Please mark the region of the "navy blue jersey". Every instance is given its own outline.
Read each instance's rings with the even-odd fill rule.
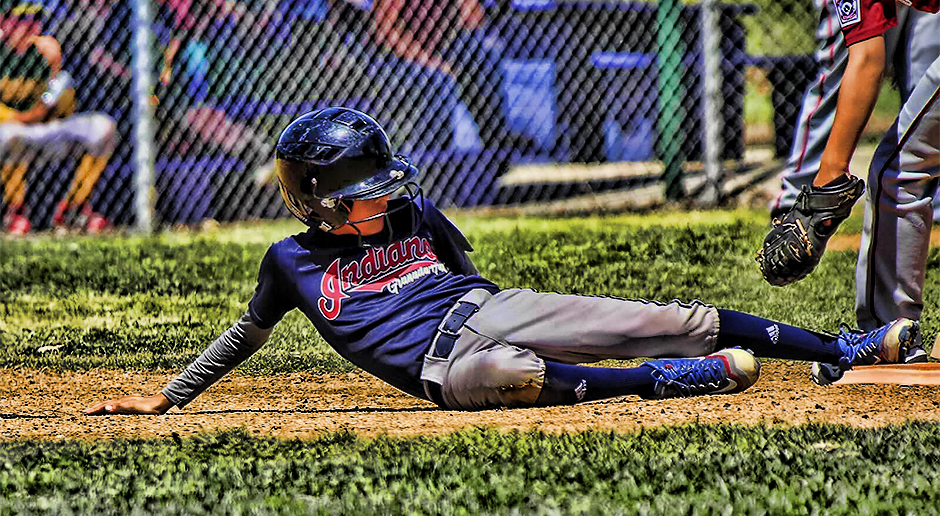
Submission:
[[[465,253],[472,250],[463,235],[429,200],[422,200],[421,205],[422,218],[414,231],[415,204],[390,214],[386,231],[364,239],[361,247],[358,235],[335,235],[312,229],[272,244],[262,261],[257,289],[249,305],[249,312],[255,324],[262,328],[272,328],[290,309],[299,308],[328,343],[344,358],[406,393],[425,399],[420,376],[422,365],[435,331],[446,312],[462,295],[475,288],[483,288],[495,293],[499,287],[478,275]],[[389,202],[389,211],[411,200],[396,199]]]

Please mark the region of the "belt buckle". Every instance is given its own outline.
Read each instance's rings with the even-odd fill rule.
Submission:
[[[468,302],[459,302],[455,308],[448,315],[442,326],[437,333],[434,348],[433,356],[440,358],[447,358],[452,351],[456,341],[459,336],[459,332],[469,317],[475,313],[480,308],[476,305]]]

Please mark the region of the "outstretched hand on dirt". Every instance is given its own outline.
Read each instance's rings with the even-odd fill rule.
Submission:
[[[85,409],[84,414],[89,415],[130,414],[163,414],[173,406],[173,403],[166,399],[161,392],[151,397],[138,396],[129,396],[118,399],[105,401]]]

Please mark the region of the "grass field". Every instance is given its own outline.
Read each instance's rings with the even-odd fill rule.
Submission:
[[[365,437],[347,432],[330,432],[296,441],[230,430],[192,436],[133,440],[16,439],[0,443],[0,513],[131,514],[733,514],[926,514],[940,504],[940,422],[931,419],[869,428],[819,424],[686,424],[641,430],[544,433],[537,430],[507,433],[480,426],[431,437]],[[93,371],[173,373],[186,365],[242,312],[253,290],[258,264],[269,243],[301,229],[295,221],[286,220],[260,224],[242,224],[202,233],[166,233],[151,237],[0,239],[0,369],[26,372]],[[781,290],[762,281],[752,256],[767,229],[764,211],[737,210],[616,215],[571,219],[486,217],[452,213],[475,247],[474,260],[482,272],[502,286],[646,299],[698,299],[821,331],[852,321],[855,252],[850,250],[827,253],[819,269],[803,282]],[[324,343],[296,312],[279,325],[268,345],[234,372],[235,376],[264,378],[287,374],[347,373],[354,370]],[[925,299],[938,299],[938,251],[931,249]],[[929,343],[940,328],[936,312],[929,305],[922,322]],[[0,416],[20,424],[38,416],[0,410]],[[861,223],[855,216],[839,232],[857,232]],[[807,377],[782,379],[804,389]],[[920,395],[940,400],[936,392],[922,390]]]

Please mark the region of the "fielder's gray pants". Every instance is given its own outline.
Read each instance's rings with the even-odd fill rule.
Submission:
[[[446,359],[433,357],[436,338],[422,371],[422,379],[439,384],[445,404],[450,409],[475,410],[503,406],[508,407],[533,405],[538,398],[544,381],[544,359],[571,364],[595,362],[608,359],[630,359],[640,357],[687,357],[707,355],[716,348],[719,320],[716,308],[698,301],[686,304],[675,301],[667,303],[535,292],[531,290],[508,289],[494,295],[477,288],[460,299],[478,305],[479,309],[462,327],[453,350]]]
[[[818,67],[816,77],[804,94],[792,145],[786,166],[781,174],[782,190],[771,203],[770,210],[787,210],[794,205],[801,188],[812,184],[833,125],[839,89],[848,60],[848,51],[843,39],[837,14],[830,0],[816,1],[820,16],[816,36],[820,44],[815,54]],[[911,91],[940,52],[940,16],[922,12],[898,4],[899,26],[885,33],[887,65],[893,72],[903,103],[909,96]]]
[[[35,124],[23,124],[15,122],[0,123],[0,160],[10,160],[19,159],[18,153],[42,151],[46,156],[59,157],[67,155],[73,145],[78,145],[83,151],[96,156],[104,156],[112,154],[116,146],[117,127],[115,121],[108,115],[101,113],[79,113],[68,118]]]
[[[923,291],[933,210],[931,206],[940,174],[940,96],[940,58],[936,58],[916,86],[892,127],[880,142],[869,171],[868,190],[869,201],[866,205],[863,232],[856,273],[856,314],[860,329],[871,330],[898,317],[919,320],[923,309]],[[911,136],[898,155],[891,155],[906,131]]]

